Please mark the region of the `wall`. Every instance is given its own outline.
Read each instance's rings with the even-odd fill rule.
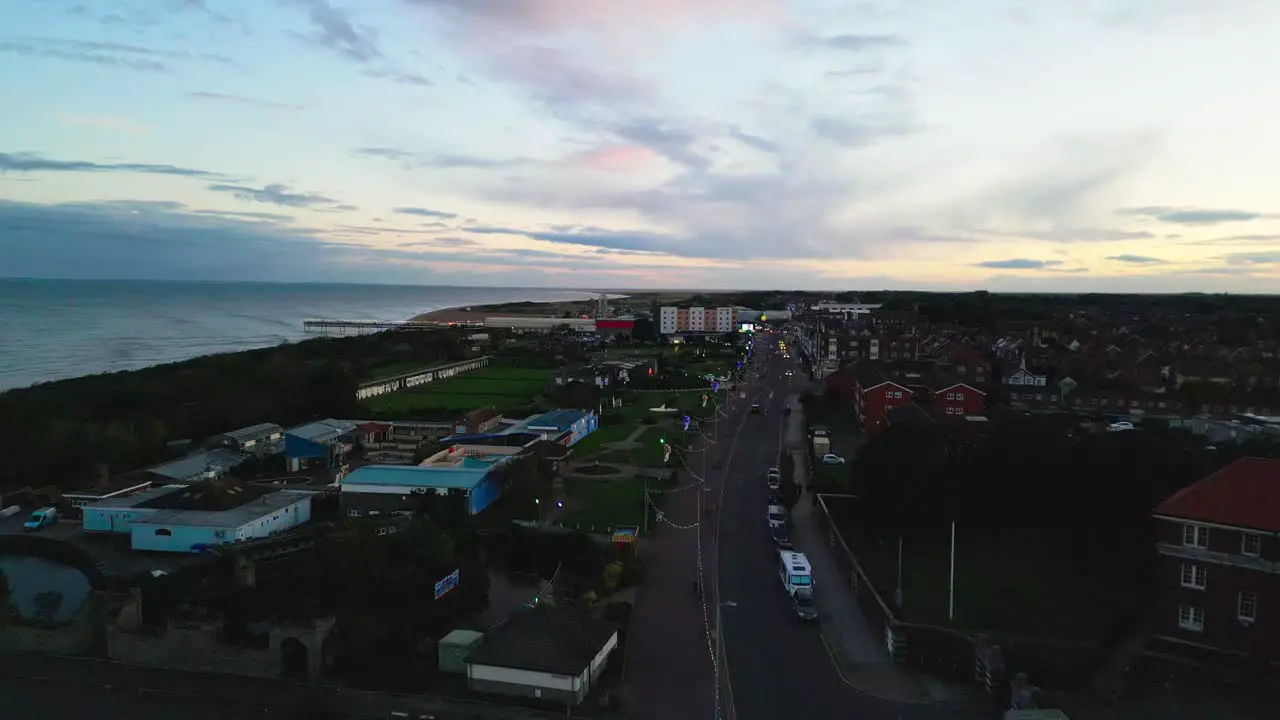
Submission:
[[[93,655],[101,652],[98,640],[102,632],[102,619],[101,596],[95,592],[90,595],[68,622],[53,629],[48,629],[12,622],[5,625],[0,633],[0,652],[28,652],[57,655]]]
[[[132,523],[153,514],[156,510],[145,508],[122,508],[118,507],[96,508],[87,506],[82,509],[83,515],[83,522],[82,527],[85,532],[100,532],[129,533]]]
[[[135,524],[131,530],[131,548],[136,551],[177,552],[188,553],[193,552],[193,546],[222,544],[232,541],[233,533],[224,529],[205,526]],[[222,538],[217,536],[216,532],[223,532]],[[168,535],[160,534],[168,530]]]
[[[474,515],[481,513],[501,495],[502,488],[497,475],[490,471],[469,493],[469,512]]]
[[[468,663],[467,670],[469,687],[474,691],[520,697],[532,698],[574,705],[580,703],[585,694],[580,678],[575,677],[473,664]]]
[[[291,435],[285,434],[285,451],[286,457],[293,459],[316,458],[328,458],[329,451],[328,446]]]
[[[265,537],[286,531],[308,521],[311,517],[311,504],[313,497],[310,493],[304,493],[298,492],[298,501],[259,519],[238,528],[235,532],[235,540],[245,540]],[[278,492],[287,493],[291,491],[283,490]]]
[[[127,633],[114,624],[108,625],[106,633],[108,654],[111,659],[129,664],[158,667],[198,672],[213,672],[266,677],[283,677],[282,644],[288,637],[298,640],[307,649],[307,680],[320,679],[323,668],[323,644],[334,624],[333,618],[314,621],[310,626],[282,626],[269,630],[268,645],[265,649],[240,648],[218,641],[216,623],[186,623],[172,622],[159,634]]]

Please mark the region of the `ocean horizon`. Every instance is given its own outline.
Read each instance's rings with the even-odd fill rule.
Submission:
[[[315,336],[302,331],[304,319],[335,319],[399,322],[430,311],[453,307],[510,302],[547,302],[590,299],[601,291],[541,288],[469,287],[210,281],[0,279],[0,392],[38,383],[100,373],[135,369],[207,355],[267,347]]]

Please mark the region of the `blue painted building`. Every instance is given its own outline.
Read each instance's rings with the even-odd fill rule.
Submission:
[[[129,534],[133,550],[168,552],[198,552],[208,547],[265,537],[289,530],[310,520],[312,492],[251,485],[229,480],[214,480],[185,485],[172,485],[153,489],[127,497],[112,498],[84,507],[84,531],[92,533]]]
[[[529,433],[537,435],[537,439],[555,441],[559,439],[567,446],[572,446],[598,428],[600,420],[594,411],[569,409],[559,409],[523,420],[509,427],[504,431],[506,434]]]
[[[468,510],[472,515],[481,513],[500,496],[503,489],[501,477],[495,470],[514,459],[522,448],[472,445],[455,445],[415,465],[371,465],[358,468],[342,479],[340,502],[343,513],[349,517],[361,517],[414,510],[417,506],[416,496],[432,493],[445,494],[451,491],[464,491],[468,498]]]
[[[327,419],[304,424],[284,431],[284,450],[289,472],[297,472],[306,466],[333,467],[337,465],[345,449],[342,438],[358,428],[358,423],[342,420]]]

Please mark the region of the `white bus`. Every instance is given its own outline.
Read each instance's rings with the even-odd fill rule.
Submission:
[[[789,595],[793,595],[797,589],[802,587],[811,588],[813,584],[812,570],[809,562],[804,554],[790,551],[779,551],[779,574],[781,582]]]

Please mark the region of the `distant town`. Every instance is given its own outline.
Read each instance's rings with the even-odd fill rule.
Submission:
[[[3,661],[62,682],[227,700],[285,717],[414,717],[469,712],[490,716],[783,718],[800,695],[812,717],[968,717],[1107,718],[1255,717],[1280,679],[1280,595],[1270,590],[1280,559],[1280,310],[1270,298],[761,293],[602,297],[591,302],[460,308],[397,324],[312,319],[312,341],[47,384],[0,394],[1,451],[12,460],[0,483],[0,553]]]

